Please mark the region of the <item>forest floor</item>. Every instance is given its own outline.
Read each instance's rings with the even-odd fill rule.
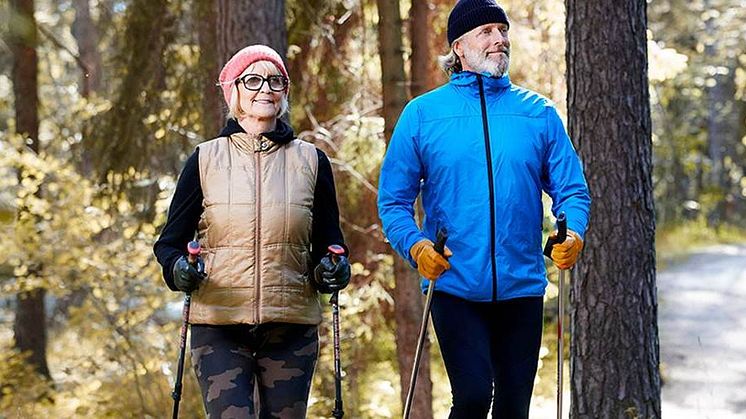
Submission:
[[[668,266],[660,270],[657,277],[662,385],[662,415],[664,419],[713,418],[711,419],[746,418],[746,245],[717,245],[691,251],[685,256],[676,257]],[[531,409],[531,419],[556,418],[556,402],[554,398],[535,397]],[[569,394],[565,380],[564,414],[569,410]]]

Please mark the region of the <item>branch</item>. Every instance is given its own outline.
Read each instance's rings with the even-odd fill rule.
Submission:
[[[380,233],[380,224],[372,224],[369,226],[367,228],[356,224],[352,222],[348,219],[340,215],[340,221],[345,224],[350,226],[352,230],[364,235],[369,235],[377,239],[381,239],[382,235]]]
[[[351,174],[355,178],[359,180],[367,189],[377,196],[378,192],[377,188],[368,181],[361,173],[356,170],[348,163],[338,159],[334,158],[329,158],[330,162],[338,166],[343,170]]]
[[[61,49],[65,51],[72,57],[83,72],[83,74],[87,76],[89,73],[89,69],[88,67],[77,54],[67,47],[60,41],[55,37],[53,33],[40,24],[37,25],[37,26],[41,34],[45,36],[49,40],[56,46]]]

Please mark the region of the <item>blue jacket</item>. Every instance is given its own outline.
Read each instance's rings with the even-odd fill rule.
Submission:
[[[472,301],[494,301],[530,296],[543,296],[547,282],[542,250],[542,189],[553,199],[553,214],[566,213],[569,228],[584,237],[589,215],[590,198],[580,162],[554,105],[541,95],[512,84],[507,76],[497,78],[462,71],[451,76],[449,83],[410,101],[402,112],[391,139],[382,166],[379,183],[378,207],[385,234],[395,250],[415,266],[409,252],[411,246],[424,237],[434,241],[437,227],[445,226],[449,234],[447,245],[452,251],[451,266],[436,282],[435,289]],[[420,192],[425,214],[422,232],[414,221],[413,203]],[[423,290],[427,288],[427,280],[422,281]]]

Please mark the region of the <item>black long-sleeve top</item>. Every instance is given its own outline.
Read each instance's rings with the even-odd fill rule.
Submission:
[[[170,206],[166,223],[159,238],[154,245],[155,256],[163,268],[163,277],[169,288],[176,291],[173,279],[172,267],[179,256],[186,255],[187,244],[193,238],[203,211],[203,193],[200,182],[199,165],[199,147],[187,160],[178,180],[174,195]],[[325,154],[317,148],[318,166],[312,211],[311,254],[314,267],[325,254],[329,245],[340,244],[347,251],[339,224],[339,213],[331,164]],[[291,127],[278,119],[276,130],[261,135],[278,144],[287,144],[295,138]],[[220,134],[221,137],[240,132],[245,132],[235,119],[230,119]]]

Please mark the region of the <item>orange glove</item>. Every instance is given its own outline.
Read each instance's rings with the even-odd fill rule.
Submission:
[[[429,280],[435,280],[446,270],[451,268],[447,258],[453,255],[448,247],[444,247],[444,255],[439,254],[434,248],[434,243],[427,239],[423,239],[413,245],[410,249],[410,254],[417,264],[418,273]]]
[[[564,242],[553,245],[551,257],[559,269],[569,269],[573,267],[584,245],[583,241],[577,233],[568,229],[566,238]],[[556,237],[557,232],[552,233],[552,237]]]

